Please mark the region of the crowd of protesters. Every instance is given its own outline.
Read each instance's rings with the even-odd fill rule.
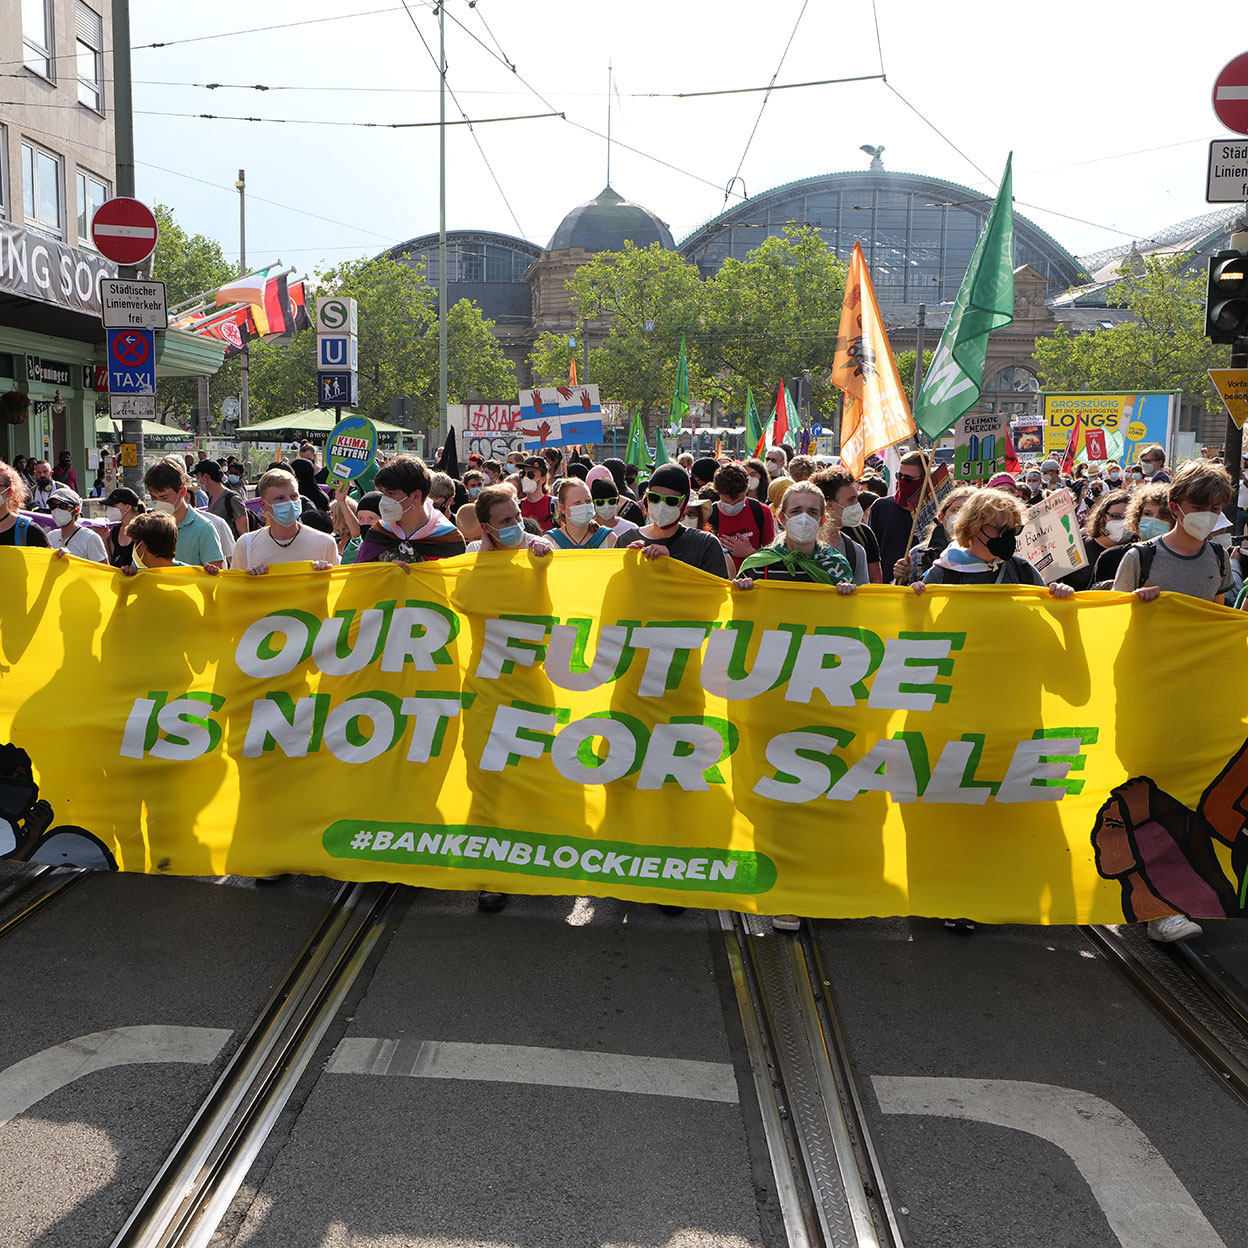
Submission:
[[[1135,463],[1079,463],[1068,475],[1056,459],[1027,462],[978,486],[960,485],[933,497],[933,464],[922,450],[901,453],[891,483],[878,459],[857,477],[843,466],[771,446],[762,458],[687,455],[644,471],[615,457],[596,462],[578,449],[544,448],[540,454],[509,453],[503,460],[470,455],[464,472],[450,455],[430,465],[412,453],[380,458],[360,480],[330,487],[314,446],[304,443],[293,458],[272,463],[259,475],[250,501],[246,467],[238,460],[170,456],[149,466],[143,481],[146,498],[123,486],[106,493],[99,477],[91,492],[106,505],[106,524],[82,523],[83,503],[70,457],[0,465],[0,545],[54,547],[59,555],[109,564],[126,576],[183,565],[264,575],[275,563],[309,563],[314,570],[374,562],[410,564],[467,554],[520,550],[542,559],[566,550],[635,549],[647,560],[672,558],[729,581],[735,592],[750,591],[759,580],[819,584],[845,596],[870,583],[908,586],[917,594],[934,585],[1046,586],[1045,578],[1018,550],[1029,507],[1057,491],[1067,491],[1085,540],[1086,566],[1047,585],[1048,593],[1059,600],[1087,590],[1130,591],[1147,604],[1166,591],[1248,608],[1241,551],[1225,513],[1233,499],[1248,505],[1248,457],[1235,483],[1215,454],[1188,461],[1171,476],[1161,446],[1144,446]],[[1147,925],[1154,940],[1181,940],[1201,933],[1198,924],[1178,913]],[[482,909],[500,908],[502,894],[482,894]],[[796,916],[776,916],[776,927],[796,928]]]

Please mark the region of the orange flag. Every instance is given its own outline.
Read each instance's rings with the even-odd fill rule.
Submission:
[[[841,459],[855,477],[861,474],[867,457],[916,434],[916,427],[896,367],[860,244],[856,241],[851,258],[831,378],[832,383],[844,391],[845,398],[841,434]]]
[[[570,359],[569,376],[569,385],[574,386],[579,385],[577,374],[577,368],[575,359]]]

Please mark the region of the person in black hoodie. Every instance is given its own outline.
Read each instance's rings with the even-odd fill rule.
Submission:
[[[618,515],[623,519],[639,527],[646,522],[646,514],[638,504],[635,492],[626,483],[624,461],[618,458],[608,458],[603,461],[603,466],[607,468],[616,484],[621,501]]]
[[[316,482],[315,468],[309,460],[297,457],[282,466],[293,472],[299,487],[300,495],[310,503],[316,510],[328,512],[329,504],[324,492]]]

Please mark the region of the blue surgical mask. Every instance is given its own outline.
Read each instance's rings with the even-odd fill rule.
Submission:
[[[300,519],[302,512],[302,505],[297,501],[285,501],[272,504],[270,508],[274,522],[282,526],[289,526],[294,524]]]
[[[1171,525],[1158,517],[1142,517],[1138,523],[1140,537],[1145,540],[1151,540],[1159,537],[1170,531]]]
[[[523,544],[525,530],[521,524],[510,524],[496,530],[497,540],[503,547],[516,548]]]

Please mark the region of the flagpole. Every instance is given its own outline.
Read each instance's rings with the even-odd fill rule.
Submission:
[[[239,423],[242,428],[249,424],[249,344],[244,340],[240,361]],[[246,276],[245,225],[245,170],[240,169],[236,186],[239,192],[239,214],[240,249],[239,276]],[[200,433],[206,437],[208,432],[207,391],[206,378],[205,383],[200,390]]]
[[[439,436],[445,438],[448,416],[447,410],[448,396],[447,358],[448,352],[447,309],[446,188],[446,69],[444,7],[445,0],[439,0],[437,8],[439,22],[440,58],[439,199],[439,346],[438,369],[439,402],[438,411]]]

